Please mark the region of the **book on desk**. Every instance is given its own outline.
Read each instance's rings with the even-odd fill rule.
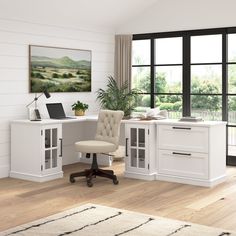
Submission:
[[[183,117],[179,119],[179,121],[186,122],[200,122],[204,121],[201,117],[187,116],[185,117]]]

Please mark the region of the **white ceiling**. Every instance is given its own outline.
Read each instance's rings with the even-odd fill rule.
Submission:
[[[143,12],[159,1],[160,0],[0,0],[0,18],[5,19],[22,20],[30,22],[48,24],[68,26],[79,27],[83,27],[104,28],[104,30],[110,30],[115,31],[117,27],[121,26],[133,18],[136,17]]]

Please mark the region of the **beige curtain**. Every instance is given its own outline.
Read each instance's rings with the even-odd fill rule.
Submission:
[[[114,64],[115,62],[114,68],[114,72],[115,78],[119,86],[120,86],[126,81],[128,81],[129,87],[130,90],[131,86],[131,71],[132,65],[131,67],[132,51],[132,35],[115,35],[115,57]]]

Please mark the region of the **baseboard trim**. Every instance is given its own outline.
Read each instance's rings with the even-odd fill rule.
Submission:
[[[58,178],[62,178],[63,177],[63,173],[62,171],[55,173],[42,176],[44,175],[38,175],[26,174],[18,172],[11,171],[10,173],[10,177],[20,179],[27,180],[35,182],[43,182],[56,179]]]
[[[198,186],[207,187],[212,187],[225,181],[226,179],[226,175],[223,175],[219,177],[209,180],[193,179],[184,177],[174,176],[167,175],[161,174],[157,174],[156,176],[156,180],[171,182],[186,184],[194,185]]]
[[[156,173],[148,174],[138,173],[140,174],[125,171],[124,174],[125,177],[130,178],[144,180],[151,181],[156,179]]]
[[[0,166],[0,178],[4,178],[9,177],[10,166],[8,165],[2,165],[4,166]]]

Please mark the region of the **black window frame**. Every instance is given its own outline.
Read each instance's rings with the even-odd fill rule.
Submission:
[[[199,36],[221,34],[222,36],[222,63],[200,63],[203,64],[218,64],[222,65],[222,94],[215,94],[222,97],[222,121],[228,121],[228,96],[236,96],[236,94],[228,93],[227,85],[228,81],[227,82],[228,77],[227,73],[228,69],[228,65],[232,64],[236,64],[236,62],[228,62],[228,54],[227,56],[228,48],[228,34],[232,34],[236,33],[236,26],[232,27],[228,27],[192,30],[176,31],[154,33],[136,34],[133,35],[133,40],[142,40],[149,39],[151,44],[150,49],[151,62],[149,66],[151,71],[150,76],[151,81],[150,82],[151,86],[150,90],[151,104],[151,108],[155,108],[155,95],[171,95],[171,94],[176,95],[173,93],[162,94],[154,92],[155,74],[155,39],[160,38],[183,37],[183,47],[183,70],[182,91],[182,116],[190,116],[191,114],[191,65],[196,63],[191,63],[191,36]],[[228,128],[232,127],[236,128],[236,123],[234,124],[227,124],[227,132],[226,136],[227,144],[227,152],[226,163],[229,165],[236,165],[236,157],[228,155]],[[200,95],[207,95],[209,94],[198,94]],[[180,96],[181,94],[175,94]],[[208,95],[214,95],[213,93]]]

